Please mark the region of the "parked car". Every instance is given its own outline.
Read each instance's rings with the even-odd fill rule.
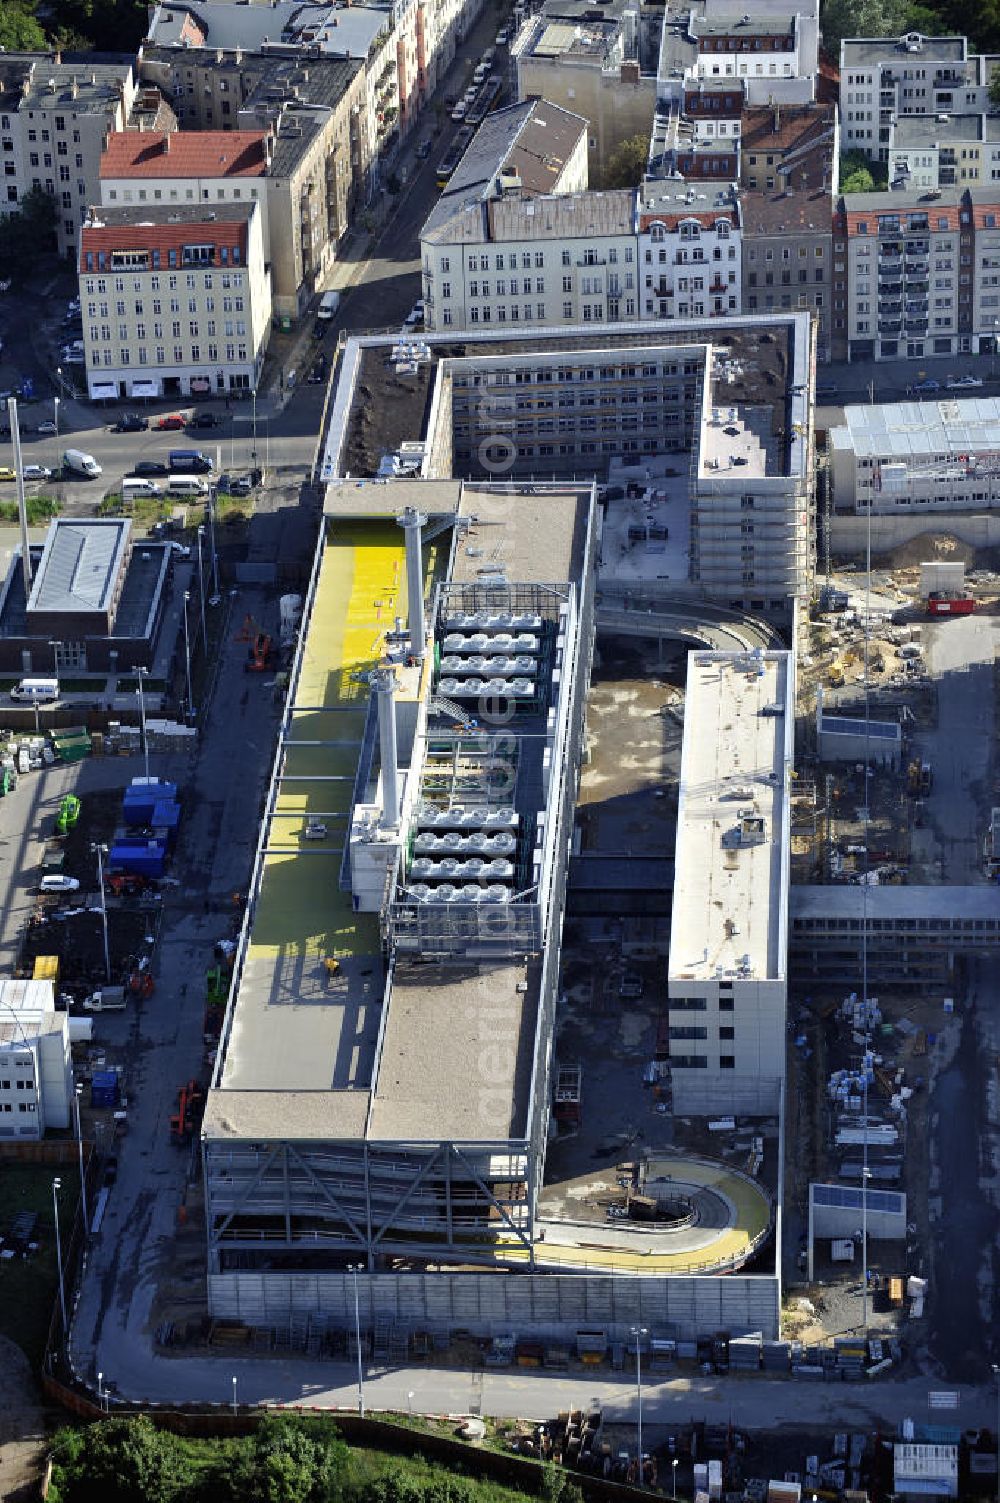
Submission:
[[[452,121],[457,122],[464,120],[467,109],[466,101],[460,100],[452,110],[450,117]]]
[[[194,415],[187,426],[192,429],[211,429],[222,425],[224,419],[214,412],[204,411]]]
[[[430,139],[424,139],[418,144],[415,154],[418,160],[426,160],[430,155],[432,148],[432,143]]]
[[[505,27],[498,32],[495,39],[496,46],[501,47],[507,44],[509,37],[509,30]]]
[[[235,496],[240,496],[244,497],[249,496],[254,488],[254,482],[250,476],[241,476],[233,479],[229,488],[229,494]]]
[[[940,391],[940,383],[933,379],[927,378],[913,384],[908,390],[914,393],[926,394],[935,393]]]
[[[43,893],[65,893],[79,891],[80,883],[78,879],[64,874],[49,874],[42,877],[39,884],[39,891]]]
[[[149,425],[148,420],[142,414],[134,412],[126,412],[119,415],[118,419],[114,426],[114,431],[121,433],[146,431]]]
[[[975,389],[983,387],[983,380],[973,375],[969,374],[959,377],[949,377],[946,383],[947,389],[952,390]]]
[[[424,301],[421,299],[417,301],[404,321],[404,327],[414,329],[419,325],[423,325],[425,314],[425,308]]]
[[[176,557],[183,559],[189,559],[191,556],[191,547],[172,540],[169,545],[172,552]]]
[[[129,475],[138,477],[160,475],[167,475],[169,471],[167,464],[159,461],[147,460],[142,460],[135,463]]]
[[[52,473],[51,469],[41,465],[35,464],[29,464],[22,467],[22,476],[25,481],[42,481],[51,478]]]
[[[182,414],[175,413],[161,416],[155,426],[158,431],[174,431],[183,430],[186,425],[185,419]]]
[[[0,466],[0,481],[12,481],[16,480],[16,472],[11,468],[7,466]]]
[[[58,436],[58,427],[54,420],[50,419],[46,419],[39,423],[36,430],[39,435],[46,436]]]

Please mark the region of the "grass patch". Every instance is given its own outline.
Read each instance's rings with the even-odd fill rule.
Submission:
[[[60,1229],[65,1250],[76,1213],[79,1190],[79,1178],[76,1165],[23,1164],[0,1160],[0,1235],[9,1236],[13,1219],[20,1211],[34,1211],[38,1218],[33,1238],[39,1245],[38,1252],[26,1259],[16,1257],[0,1262],[0,1332],[18,1344],[36,1369],[41,1365],[53,1307],[58,1295],[57,1268],[51,1183],[56,1176],[62,1181],[59,1196]]]
[[[270,1416],[261,1420],[250,1434],[237,1438],[185,1437],[156,1428],[147,1416],[104,1420],[88,1429],[68,1428],[55,1435],[50,1503],[78,1503],[110,1495],[118,1503],[201,1503],[208,1497],[231,1503],[406,1503],[522,1503],[526,1493],[476,1475],[476,1454],[474,1448],[451,1464],[395,1452],[391,1436],[386,1438],[387,1451],[345,1444],[332,1417]],[[550,1503],[584,1503],[580,1489],[565,1473],[549,1467],[539,1474],[531,1495]]]
[[[25,507],[29,526],[36,526],[57,515],[61,508],[60,502],[54,497],[37,495],[26,498]],[[0,503],[0,523],[17,523],[19,519],[17,501]]]

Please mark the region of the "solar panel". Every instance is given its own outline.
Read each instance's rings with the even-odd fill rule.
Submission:
[[[814,1185],[810,1188],[814,1206],[862,1210],[862,1193],[860,1188],[856,1188],[828,1185]],[[869,1189],[867,1193],[868,1210],[905,1215],[905,1196],[895,1192]]]

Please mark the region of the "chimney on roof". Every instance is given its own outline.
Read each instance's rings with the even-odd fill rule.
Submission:
[[[74,99],[78,98],[79,90],[78,81],[74,74],[71,79],[70,88],[71,97]]]
[[[60,65],[62,60],[61,55],[61,51],[55,51],[53,56],[53,60],[56,65]]]
[[[162,150],[164,154],[169,154],[171,147],[170,132],[165,132],[162,141]]]
[[[638,61],[634,60],[623,60],[620,65],[620,81],[623,83],[629,83],[637,87],[640,80],[640,66]]]
[[[220,48],[216,50],[215,59],[217,64],[221,64],[224,60],[224,51]]]
[[[773,114],[773,129],[775,134],[779,133],[780,125],[780,107],[775,103]]]

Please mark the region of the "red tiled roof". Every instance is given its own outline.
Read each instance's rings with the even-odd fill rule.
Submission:
[[[239,264],[246,265],[247,227],[245,219],[208,219],[207,214],[204,219],[187,219],[179,223],[160,222],[156,223],[85,225],[80,229],[80,272],[87,271],[86,253],[121,251],[160,251],[163,271],[168,268],[168,251],[180,251],[184,245],[213,245],[218,249],[239,247],[241,258]]]
[[[132,131],[111,133],[101,159],[100,176],[102,180],[135,178],[154,179],[204,177],[230,178],[263,176],[267,167],[263,131]]]
[[[674,230],[683,222],[697,221],[705,228],[712,229],[719,220],[725,220],[733,227],[736,223],[736,208],[726,206],[711,210],[672,212],[659,212],[654,209],[640,212],[639,219],[639,230],[644,231],[655,223],[662,223],[667,230]]]

